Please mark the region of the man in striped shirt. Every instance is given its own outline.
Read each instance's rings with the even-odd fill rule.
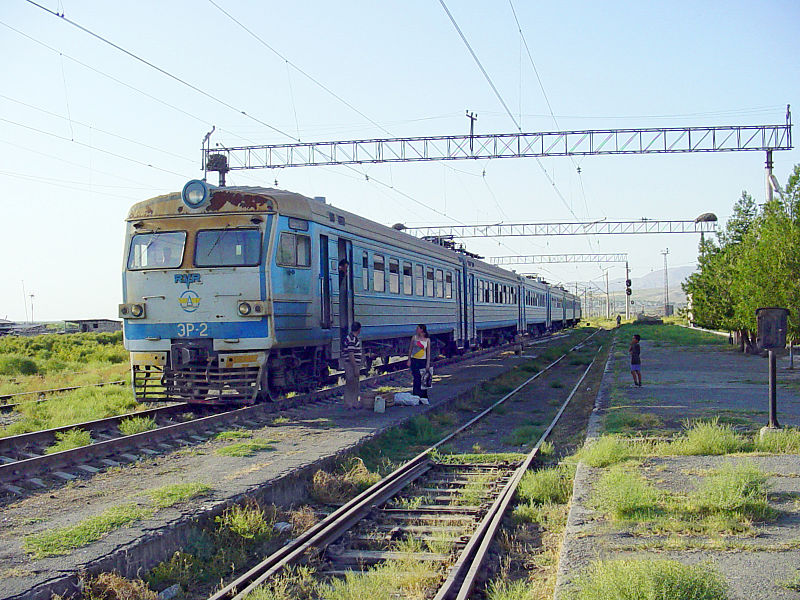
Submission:
[[[344,339],[342,349],[342,355],[344,362],[345,378],[346,382],[344,394],[344,405],[346,409],[361,409],[361,404],[359,394],[359,386],[360,370],[363,356],[361,339],[359,337],[361,325],[358,321],[352,322],[351,331]]]

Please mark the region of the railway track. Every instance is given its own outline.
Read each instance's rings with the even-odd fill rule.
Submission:
[[[490,545],[514,496],[516,489],[595,361],[586,368],[551,422],[529,454],[519,463],[481,464],[459,463],[437,460],[436,450],[459,435],[565,358],[569,353],[585,344],[587,338],[456,430],[329,515],[298,537],[211,596],[208,600],[242,600],[254,590],[295,565],[311,561],[319,567],[315,573],[326,581],[351,575],[387,561],[408,561],[419,564],[432,573],[435,584],[430,586],[429,596],[437,600],[466,600],[470,595],[488,555]],[[397,546],[397,541],[414,539],[414,543]]]
[[[41,431],[0,438],[0,488],[7,496],[20,497],[85,476],[90,476],[104,469],[174,451],[182,447],[204,442],[232,426],[256,428],[270,424],[276,413],[296,406],[331,403],[344,386],[335,386],[272,403],[262,404],[218,412],[183,421],[178,416],[191,408],[188,404],[181,403],[118,416]],[[61,451],[48,453],[48,449],[56,439],[56,435],[74,429],[89,431],[93,441],[88,445]],[[153,417],[156,422],[157,428],[130,435],[123,435],[119,430],[119,422],[133,416]],[[438,361],[437,366],[472,360],[503,352],[508,349],[509,345],[476,351],[459,357]],[[362,386],[376,387],[387,383],[402,373],[404,369],[389,372],[362,380]],[[564,335],[554,335],[544,339],[534,341],[532,346],[560,339]],[[193,405],[191,411],[208,410]]]

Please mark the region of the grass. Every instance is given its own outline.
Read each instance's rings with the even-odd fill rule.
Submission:
[[[660,345],[696,346],[703,345],[727,345],[728,341],[726,337],[686,328],[670,324],[651,324],[635,323],[622,326],[617,332],[618,340],[628,342],[633,334],[638,333],[645,342],[650,341]]]
[[[247,441],[233,444],[214,450],[215,454],[223,456],[236,457],[247,457],[263,451],[273,451],[277,449],[272,445],[274,440],[255,439]]]
[[[503,439],[503,442],[512,446],[516,446],[533,445],[539,438],[542,432],[541,428],[533,425],[527,425],[513,429],[510,434]]]
[[[756,451],[761,452],[781,454],[800,454],[800,429],[794,428],[787,428],[774,431],[766,432],[763,437],[759,436],[756,437],[754,443]]]
[[[474,464],[511,463],[516,463],[522,461],[526,455],[522,453],[477,453],[455,454],[441,454],[433,452],[431,457],[437,462],[447,464],[461,464],[465,463]]]
[[[290,422],[290,418],[285,416],[280,416],[275,418],[274,418],[272,422],[273,425],[281,425],[286,424]]]
[[[560,381],[553,381],[550,383],[550,387],[556,389],[563,388],[563,383]]]
[[[614,410],[612,409],[605,415],[603,423],[606,433],[639,434],[654,430],[662,426],[663,422],[658,416],[648,413],[644,413],[621,409]]]
[[[22,404],[16,412],[20,417],[16,422],[0,429],[0,437],[2,437],[85,422],[144,409],[144,406],[136,403],[129,386],[108,386],[100,388],[85,388],[51,397],[43,402]]]
[[[55,433],[56,442],[44,450],[46,454],[50,454],[88,445],[92,443],[91,432],[79,429],[72,429],[65,431]]]
[[[563,504],[568,501],[572,493],[572,482],[575,471],[574,465],[564,464],[553,467],[540,469],[536,471],[530,471],[525,473],[518,487],[517,496],[520,503],[544,504],[549,503]]]
[[[695,490],[687,492],[670,492],[658,489],[630,465],[615,465],[601,475],[594,489],[593,502],[614,521],[633,524],[639,533],[671,534],[743,534],[752,532],[752,522],[773,520],[778,513],[767,503],[767,476],[749,462],[735,464],[729,462],[706,476]]]
[[[614,520],[647,520],[653,518],[659,510],[660,493],[640,475],[621,465],[615,465],[600,477],[595,487],[594,494],[595,501],[599,507],[610,515]]]
[[[460,490],[458,494],[453,495],[450,502],[452,505],[465,506],[480,506],[485,499],[490,484],[496,480],[495,475],[490,473],[478,474],[468,476],[468,480]]]
[[[108,508],[100,514],[86,519],[76,525],[53,529],[37,534],[26,536],[23,541],[23,548],[35,558],[40,558],[67,554],[72,550],[85,546],[103,537],[108,533],[153,514],[153,509],[149,507],[143,507],[132,503]]]
[[[795,576],[788,580],[779,583],[781,586],[792,591],[800,592],[800,571]]]
[[[95,577],[81,579],[82,599],[87,600],[159,600],[159,594],[150,589],[148,585],[140,579],[127,579],[115,573],[101,573]]]
[[[118,428],[122,435],[132,435],[155,429],[157,425],[154,418],[150,417],[142,417],[134,416],[120,421]]]
[[[247,431],[237,430],[227,430],[219,433],[215,435],[214,439],[221,441],[232,441],[240,439],[247,439],[252,437],[252,433]]]
[[[615,435],[604,435],[592,442],[584,446],[576,453],[575,458],[580,461],[584,462],[592,467],[605,467],[625,461],[634,456],[638,455],[640,451],[638,446],[629,440]]]
[[[0,394],[7,394],[81,385],[126,378],[128,371],[128,353],[123,348],[121,331],[120,333],[52,335],[44,335],[29,337],[6,336],[0,339]]]
[[[728,424],[721,424],[716,418],[710,421],[698,421],[687,425],[683,436],[669,444],[669,453],[681,455],[720,455],[749,450],[748,443],[744,436],[737,433]]]
[[[278,513],[274,507],[261,508],[255,501],[231,506],[216,518],[212,526],[205,530],[196,529],[189,532],[182,550],[152,569],[144,578],[151,588],[161,590],[178,583],[185,597],[208,597],[210,590],[235,573],[239,573],[252,564],[253,558],[270,554],[285,542],[285,537],[278,534],[273,528]]]
[[[337,471],[332,473],[320,470],[314,474],[309,492],[312,498],[326,504],[342,504],[381,479],[380,475],[368,470],[363,460],[357,458],[344,465]]]
[[[205,484],[199,483],[187,483],[183,484],[166,485],[150,490],[148,494],[158,508],[165,508],[198,497],[207,495],[211,491],[211,487]]]
[[[573,600],[723,600],[728,599],[726,580],[717,572],[707,565],[687,565],[671,560],[607,560],[594,562],[576,581],[576,590],[571,596]]]

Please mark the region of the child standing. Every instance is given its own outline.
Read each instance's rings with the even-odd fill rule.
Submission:
[[[642,387],[640,348],[640,335],[634,334],[630,345],[629,352],[631,359],[631,372],[633,380],[635,386]]]
[[[414,335],[411,339],[409,349],[408,367],[410,367],[413,379],[413,389],[412,394],[419,397],[424,398],[428,397],[427,389],[422,389],[421,385],[422,377],[422,371],[430,367],[430,339],[428,335],[426,324],[419,324]]]

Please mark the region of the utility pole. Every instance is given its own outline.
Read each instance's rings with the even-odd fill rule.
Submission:
[[[33,324],[34,318],[34,294],[32,293],[28,296],[30,297],[31,311],[31,324]]]
[[[25,312],[25,319],[27,322],[28,318],[27,301],[27,296],[24,284],[24,280],[21,280],[22,289],[23,297],[23,304]]]
[[[606,285],[606,318],[609,319],[611,318],[610,301],[609,287],[609,283],[608,270],[605,271]]]
[[[664,316],[668,316],[669,295],[668,272],[668,258],[669,250],[668,248],[662,251],[664,258]]]
[[[474,124],[478,117],[476,113],[471,113],[467,108],[466,112],[466,116],[470,119],[470,151],[473,152],[474,134]]]

